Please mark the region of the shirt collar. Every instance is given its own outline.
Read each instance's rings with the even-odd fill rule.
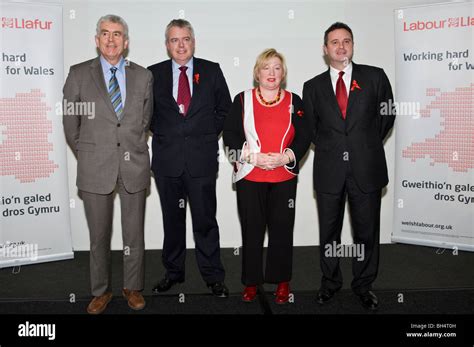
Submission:
[[[173,71],[179,71],[179,67],[183,66],[179,64],[177,62],[172,59],[172,67]],[[188,70],[193,68],[193,57],[191,57],[191,58],[184,66],[187,66],[188,68]]]
[[[330,67],[330,74],[332,78],[337,78],[340,76],[338,76],[340,71],[344,71],[344,76],[351,75],[353,67],[352,62],[350,62],[343,70],[339,70],[331,66]]]
[[[110,68],[113,66],[117,67],[117,70],[124,74],[125,72],[125,60],[122,56],[117,64],[115,65],[110,64],[101,54],[100,59],[101,65],[104,73],[110,73]]]

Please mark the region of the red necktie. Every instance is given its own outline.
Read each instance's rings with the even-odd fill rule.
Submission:
[[[189,82],[186,72],[186,70],[189,68],[185,66],[182,66],[178,68],[181,72],[179,78],[178,90],[177,101],[178,107],[179,105],[180,112],[184,117],[188,110],[191,99],[191,96]]]
[[[345,118],[346,120],[347,100],[347,93],[345,85],[342,76],[344,75],[344,71],[340,71],[339,73],[339,77],[336,84],[336,98],[344,120]]]

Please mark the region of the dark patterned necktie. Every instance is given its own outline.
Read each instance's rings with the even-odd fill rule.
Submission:
[[[180,112],[184,117],[188,110],[191,99],[191,96],[189,82],[186,72],[186,70],[189,68],[185,66],[182,66],[178,68],[181,72],[179,78],[178,90],[177,101],[178,107],[179,105]]]
[[[347,99],[348,101],[346,88],[342,77],[344,75],[344,71],[340,71],[339,73],[339,77],[336,84],[336,98],[344,120],[345,118],[346,120],[347,101]]]

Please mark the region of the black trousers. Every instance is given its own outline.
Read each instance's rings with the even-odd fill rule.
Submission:
[[[329,247],[333,247],[334,243],[340,246],[346,196],[348,200],[353,232],[354,245],[363,246],[363,260],[353,257],[352,264],[353,279],[351,285],[352,290],[359,294],[371,289],[371,285],[377,277],[379,257],[381,190],[369,193],[362,192],[351,174],[350,166],[347,165],[345,184],[343,190],[337,194],[332,194],[317,192],[317,198],[320,235],[320,264],[323,275],[321,287],[336,290],[342,286],[342,275],[339,265],[340,257],[327,252]]]
[[[168,177],[156,176],[156,182],[160,197],[163,216],[164,234],[164,241],[162,257],[163,264],[167,271],[166,276],[174,280],[184,280],[185,276],[186,232],[186,207],[188,200],[191,210],[196,257],[202,278],[208,283],[224,280],[225,272],[220,257],[219,229],[216,217],[216,176],[192,177],[186,171],[179,177]]]
[[[277,283],[290,281],[292,273],[293,235],[297,178],[286,181],[277,183],[270,183],[254,182],[243,179],[236,183],[238,204],[242,233],[242,283],[247,286],[265,283]],[[268,226],[268,244],[265,275],[263,273],[263,250],[264,236]]]

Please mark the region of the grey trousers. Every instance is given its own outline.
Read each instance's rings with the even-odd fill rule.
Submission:
[[[81,191],[90,235],[90,268],[91,290],[93,296],[99,296],[112,291],[111,284],[111,240],[112,232],[114,192],[104,195]],[[144,219],[146,190],[131,194],[127,192],[120,177],[117,182],[117,189],[120,197],[123,246],[124,251],[123,256],[123,287],[132,290],[143,290],[144,284]]]

